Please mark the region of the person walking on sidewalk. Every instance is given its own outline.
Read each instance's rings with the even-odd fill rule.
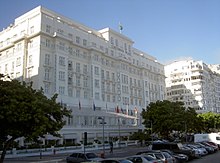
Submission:
[[[111,141],[109,142],[110,148],[110,153],[113,153],[113,142]]]

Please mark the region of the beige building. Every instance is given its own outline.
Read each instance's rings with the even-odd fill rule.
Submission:
[[[28,82],[33,81],[33,88],[38,89],[43,88],[45,95],[50,97],[57,92],[59,95],[57,101],[68,107],[72,112],[73,117],[66,120],[66,124],[60,132],[63,136],[62,141],[69,141],[78,142],[83,139],[83,133],[87,131],[89,141],[102,138],[102,124],[100,124],[100,117],[105,119],[104,131],[105,141],[117,137],[129,137],[130,134],[142,128],[141,121],[140,112],[151,102],[164,99],[165,91],[165,85],[164,66],[158,62],[154,57],[133,47],[134,42],[129,38],[122,34],[109,28],[107,28],[97,31],[40,6],[15,19],[14,23],[0,32],[0,73],[6,74],[19,80]]]

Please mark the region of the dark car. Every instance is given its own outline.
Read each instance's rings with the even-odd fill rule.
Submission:
[[[85,152],[87,153],[81,152],[75,152],[73,153],[69,156],[66,158],[67,163],[76,163],[85,162],[96,161],[94,162],[98,161],[100,161],[103,159],[99,157],[98,156],[98,155],[92,152]]]
[[[167,149],[173,151],[175,153],[180,154],[184,154],[188,156],[189,160],[191,160],[197,157],[195,157],[195,152],[193,150],[184,148],[181,143],[164,142],[155,142],[153,143],[152,144],[152,149],[154,150],[158,150]]]

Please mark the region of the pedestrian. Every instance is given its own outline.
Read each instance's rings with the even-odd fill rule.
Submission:
[[[110,153],[113,153],[113,142],[111,141],[109,142],[110,148]]]

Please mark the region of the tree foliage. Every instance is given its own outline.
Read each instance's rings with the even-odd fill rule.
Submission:
[[[219,128],[220,124],[220,114],[215,113],[211,112],[206,112],[208,113],[198,114],[197,117],[200,118],[203,123],[203,132],[208,132],[206,133],[213,132],[214,132]]]
[[[196,127],[199,122],[199,121],[196,117],[197,115],[194,109],[190,108],[185,108],[183,103],[181,102],[172,102],[165,100],[163,101],[158,101],[154,103],[150,103],[148,107],[142,112],[142,116],[144,120],[143,124],[148,128],[150,122],[152,125],[152,130],[154,133],[158,133],[164,138],[168,138],[170,133],[173,131],[178,131],[183,132],[190,131],[194,131],[197,129]]]
[[[60,105],[61,104],[56,103],[57,94],[49,99],[43,94],[43,90],[34,90],[31,85],[27,85],[25,82],[21,83],[16,80],[11,80],[7,77],[2,75],[0,77],[0,139],[0,143],[4,144],[0,162],[3,162],[5,155],[7,149],[14,140],[18,138],[23,137],[30,140],[36,140],[40,137],[42,137],[46,134],[50,134],[55,136],[59,136],[58,131],[62,128],[65,123],[64,118],[66,116],[70,116],[70,111]]]

